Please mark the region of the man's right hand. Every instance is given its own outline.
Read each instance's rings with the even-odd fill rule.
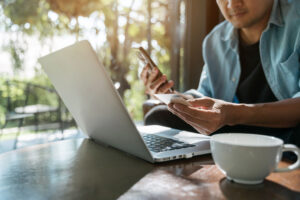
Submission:
[[[158,94],[173,93],[171,89],[175,83],[171,80],[168,81],[166,75],[162,74],[157,67],[152,70],[152,72],[148,63],[143,69],[142,73],[141,74],[141,78],[146,88],[146,93],[150,95],[152,97],[154,97],[154,94]],[[150,74],[149,72],[150,70],[151,72]]]

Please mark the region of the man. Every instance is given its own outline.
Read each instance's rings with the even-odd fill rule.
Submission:
[[[210,34],[206,37],[203,43],[203,56],[205,64],[201,76],[198,90],[186,91],[192,93],[195,97],[203,95],[204,97],[191,100],[192,107],[179,104],[171,104],[167,106],[169,110],[200,133],[207,134],[222,132],[250,132],[271,135],[281,138],[286,142],[291,142],[299,144],[300,132],[300,53],[300,0],[217,0],[218,5],[226,20],[214,28]],[[158,70],[154,70],[149,76],[147,72],[149,66],[145,66],[141,74],[141,78],[146,86],[146,93],[152,96],[156,93],[167,93],[173,85],[173,81],[168,81],[165,75],[159,75]],[[162,122],[158,124],[167,125],[162,119],[162,115],[168,118],[173,116],[164,114],[159,110],[150,112],[145,119],[146,124],[151,124],[156,120],[151,116],[158,116]],[[179,120],[174,118],[175,122],[173,128],[178,128]]]

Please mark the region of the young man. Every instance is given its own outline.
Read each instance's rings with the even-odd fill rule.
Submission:
[[[201,76],[198,90],[186,91],[196,96],[205,96],[191,101],[192,107],[179,104],[168,104],[168,109],[200,133],[209,134],[220,132],[250,132],[271,135],[281,138],[286,142],[291,142],[299,144],[300,132],[300,42],[300,1],[296,0],[217,0],[218,5],[226,20],[214,28],[210,34],[206,37],[203,43],[203,56],[205,64]],[[173,85],[173,81],[167,81],[166,75],[158,75],[158,71],[154,70],[150,75],[147,74],[148,66],[142,71],[141,77],[146,87],[146,92],[151,96],[156,93],[166,93]],[[180,123],[179,120],[167,114],[160,109],[149,113],[145,119],[146,124],[158,123],[164,125],[170,122],[172,127],[177,128],[185,127],[184,123]]]

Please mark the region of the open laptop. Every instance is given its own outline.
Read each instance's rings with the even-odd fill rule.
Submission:
[[[189,158],[198,155],[210,153],[209,136],[158,126],[143,126],[138,130],[127,111],[121,99],[112,82],[89,42],[84,40],[38,59],[55,88],[74,118],[81,130],[91,138],[97,142],[108,145],[153,163],[183,158]]]

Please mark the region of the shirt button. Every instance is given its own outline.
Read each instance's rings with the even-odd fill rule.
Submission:
[[[235,82],[236,80],[236,78],[234,76],[231,80],[233,81],[231,82]]]

